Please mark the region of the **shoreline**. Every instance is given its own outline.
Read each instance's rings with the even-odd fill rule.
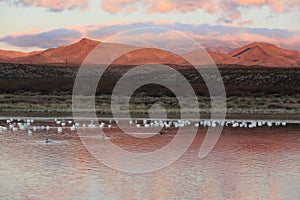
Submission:
[[[226,120],[239,122],[248,121],[268,121],[285,122],[291,124],[300,124],[300,115],[296,118],[292,119],[291,116],[284,118],[275,118],[271,116],[261,116],[255,115],[257,116],[248,116],[240,117],[228,116],[227,115],[225,119],[214,118],[216,119],[212,119],[218,121]],[[22,120],[24,119],[28,119],[28,118],[40,121],[52,121],[56,119],[74,119],[73,116],[68,115],[54,116],[29,116],[11,115],[3,116],[4,115],[0,116],[0,120],[4,120],[12,118],[17,118]],[[135,116],[131,117],[133,118],[123,118],[103,117],[97,117],[98,120],[101,120],[106,121],[118,119],[119,120],[131,120],[129,119],[140,120],[147,119],[147,117]],[[184,120],[195,121],[208,120],[213,120],[208,117],[202,117],[199,119],[182,119]],[[178,116],[173,118],[162,119],[168,121],[173,120],[181,120]],[[82,117],[76,119],[81,120],[90,120],[94,118],[89,117]],[[153,120],[163,120],[158,118],[157,118],[151,119]]]

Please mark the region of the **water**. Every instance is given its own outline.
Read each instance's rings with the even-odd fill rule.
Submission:
[[[76,133],[70,131],[60,135],[55,132],[36,132],[31,136],[21,133],[8,132],[0,136],[0,199],[107,199],[252,199],[300,199],[300,128],[294,126],[290,127],[272,128],[241,129],[225,128],[216,146],[206,159],[198,159],[199,148],[204,138],[205,129],[201,128],[191,147],[180,159],[166,168],[152,173],[136,175],[123,173],[112,169],[102,164],[88,153]],[[109,134],[114,137],[116,143],[125,146],[130,150],[137,151],[140,147],[144,152],[164,145],[173,138],[173,134],[159,135],[152,138],[150,142],[136,144],[131,138],[113,131]],[[53,141],[51,144],[44,144],[47,137]]]

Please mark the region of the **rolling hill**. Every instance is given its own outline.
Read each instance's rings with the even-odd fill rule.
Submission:
[[[286,50],[272,44],[266,43],[251,43],[232,52],[227,55],[229,55],[233,58],[239,59],[238,60],[238,64],[246,65],[249,66],[253,65],[272,66],[300,66],[300,52],[290,50]]]
[[[207,52],[216,64],[229,65],[262,66],[271,67],[300,67],[300,52],[283,49],[270,43],[252,43],[237,49],[227,54],[214,51],[207,51]],[[68,66],[72,66],[76,67],[80,66],[83,61],[90,52],[101,42],[84,38],[77,42],[71,45],[48,49],[44,51],[25,53],[21,52],[0,50],[0,62],[5,63],[19,63],[28,64],[47,65]],[[136,49],[132,47],[133,51],[121,56],[114,61],[114,64],[119,65],[137,65],[149,63],[155,63],[172,64],[182,66],[190,64],[180,56],[164,50],[152,48]],[[181,55],[187,58],[195,60],[199,60],[199,52],[190,52]],[[101,43],[107,45],[107,48],[112,48],[116,50],[120,49],[126,45],[121,44],[117,44]],[[105,56],[109,56],[107,52],[103,51]],[[208,64],[205,60],[202,64],[204,65]]]
[[[48,49],[44,51],[31,55],[19,57],[15,57],[7,61],[14,63],[34,64],[45,65],[59,65],[78,66],[82,63],[84,59],[90,52],[93,48],[97,46],[100,42],[84,38],[78,42],[75,43],[67,46],[60,46],[62,47]]]

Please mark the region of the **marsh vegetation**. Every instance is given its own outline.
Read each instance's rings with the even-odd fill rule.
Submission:
[[[300,108],[300,69],[284,68],[268,68],[233,66],[222,66],[220,72],[225,86],[227,98],[227,114],[233,117],[242,115],[247,117],[258,116],[262,116],[265,118],[299,118]],[[0,67],[1,72],[0,77],[0,111],[1,115],[36,115],[41,116],[72,115],[72,91],[78,68],[68,67],[59,67],[6,64],[1,64]],[[154,104],[158,102],[163,104],[169,116],[179,116],[179,106],[178,101],[172,91],[162,86],[152,84],[148,84],[136,90],[130,101],[130,110],[132,115],[140,116],[144,116],[148,114],[148,109]],[[117,67],[115,66],[108,69],[102,77],[98,86],[95,99],[97,114],[100,116],[111,116],[110,110],[111,94],[116,83],[122,75],[130,69],[130,67]],[[201,114],[206,115],[210,114],[210,107],[211,103],[208,90],[202,77],[195,70],[189,69],[178,69],[178,71],[186,77],[194,89],[197,95]],[[212,79],[215,77],[207,71],[203,76],[208,76]],[[153,77],[158,72],[162,78],[164,72],[153,71]],[[165,74],[166,79],[169,74]]]

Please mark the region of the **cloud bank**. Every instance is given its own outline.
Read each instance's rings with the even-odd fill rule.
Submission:
[[[75,41],[76,40],[80,39],[82,34],[78,31],[77,30],[65,29],[54,29],[56,30],[52,30],[38,33],[30,33],[16,34],[8,35],[2,38],[0,38],[0,42],[4,42],[10,45],[18,47],[36,47],[44,49],[56,47],[69,44]]]
[[[270,14],[279,14],[291,12],[295,11],[296,13],[299,9],[300,5],[300,0],[234,0],[230,1],[226,0],[211,0],[207,1],[191,0],[164,0],[160,1],[146,0],[102,0],[101,6],[105,10],[111,13],[124,12],[130,12],[138,10],[143,10],[145,14],[160,13],[179,12],[183,13],[192,11],[201,10],[207,13],[213,14],[218,16],[218,21],[226,23],[232,23],[236,21],[239,23],[244,24],[251,23],[251,20],[240,21],[242,17],[242,12],[251,9],[259,9],[265,7],[269,9]]]
[[[201,10],[206,13],[212,14],[217,16],[219,22],[228,23],[234,23],[242,25],[253,23],[248,19],[243,19],[243,12],[254,9],[268,8],[270,15],[278,15],[291,12],[298,12],[300,7],[300,0],[234,0],[230,1],[226,0],[211,0],[207,1],[201,0],[162,0],[158,1],[150,0],[102,0],[100,4],[102,9],[111,13],[128,13],[136,11],[141,11],[145,14],[162,13],[168,13],[172,12],[183,13]],[[40,7],[48,9],[50,11],[58,12],[66,10],[85,10],[88,8],[91,1],[87,0],[70,0],[66,1],[58,0],[1,0],[12,6],[35,7]]]
[[[103,41],[115,34],[132,29],[140,29],[134,34],[128,35],[124,34],[119,38],[120,42],[124,41],[133,43],[142,41],[144,42],[152,40],[159,36],[165,36],[165,44],[161,45],[180,45],[184,46],[174,34],[170,33],[174,30],[182,32],[199,42],[203,47],[223,52],[227,52],[251,42],[268,42],[288,49],[292,49],[300,51],[300,30],[296,29],[292,30],[282,29],[256,28],[218,25],[198,24],[190,24],[163,22],[145,22],[122,23],[114,24],[105,24],[86,26],[71,27],[47,31],[22,33],[17,33],[5,36],[0,38],[0,42],[4,42],[10,45],[18,47],[29,47],[50,48],[73,43],[83,37],[87,37],[93,39]],[[147,33],[147,28],[144,32],[142,27],[164,27],[161,31],[154,33]]]

